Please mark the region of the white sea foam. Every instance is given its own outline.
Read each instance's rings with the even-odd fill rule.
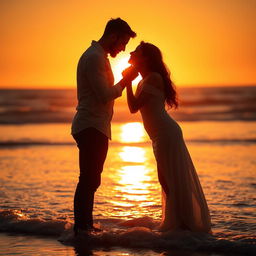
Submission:
[[[235,253],[246,255],[255,255],[256,251],[255,238],[250,239],[241,237],[240,241],[232,241],[220,237],[199,233],[194,233],[187,231],[168,232],[162,233],[157,231],[156,228],[159,223],[148,217],[134,219],[126,221],[118,219],[103,219],[96,221],[103,231],[96,233],[92,232],[82,236],[74,237],[72,229],[73,224],[67,220],[52,220],[48,221],[38,218],[30,218],[22,214],[22,211],[12,210],[5,210],[0,212],[0,231],[4,232],[21,234],[40,235],[56,238],[64,244],[75,246],[83,245],[89,248],[110,247],[116,246],[129,248],[152,249],[166,250],[171,249],[177,249],[197,251],[207,251]]]
[[[67,228],[71,226],[70,222],[63,220],[44,220],[40,218],[30,218],[25,215],[20,211],[16,210],[4,210],[0,212],[0,231],[5,232],[9,232],[25,234],[39,235],[52,236],[58,236]]]

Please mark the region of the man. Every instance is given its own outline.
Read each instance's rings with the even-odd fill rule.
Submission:
[[[121,96],[123,90],[126,84],[131,82],[135,75],[132,71],[125,76],[118,84],[114,85],[114,79],[110,64],[107,56],[115,57],[120,51],[124,51],[130,38],[134,38],[136,34],[124,20],[119,18],[115,19],[111,19],[107,24],[103,35],[98,42],[93,41],[90,47],[84,52],[79,61],[77,69],[77,91],[78,101],[77,112],[73,120],[72,127],[72,134],[76,142],[79,149],[79,160],[80,174],[74,198],[74,217],[75,221],[74,228],[75,235],[92,230],[99,231],[97,228],[93,227],[93,220],[92,213],[93,209],[94,195],[101,182],[101,175],[108,148],[108,140],[111,139],[111,128],[110,124],[113,113],[113,107],[114,99]]]

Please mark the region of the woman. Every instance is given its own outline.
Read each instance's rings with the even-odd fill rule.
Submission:
[[[124,71],[123,75],[132,70],[141,73],[143,80],[139,83],[135,96],[133,93],[131,84],[127,86],[127,99],[130,112],[134,113],[140,110],[142,117],[144,126],[152,142],[154,154],[156,159],[159,181],[162,187],[162,196],[163,208],[162,221],[159,230],[164,231],[189,230],[195,232],[200,232],[211,233],[211,226],[209,211],[200,182],[186,146],[184,142],[181,129],[177,123],[170,117],[165,109],[165,105],[176,108],[178,104],[175,90],[168,71],[163,61],[161,52],[155,45],[142,42],[131,54],[129,62],[132,66],[129,70]]]

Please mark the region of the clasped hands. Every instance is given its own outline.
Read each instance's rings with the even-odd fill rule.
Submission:
[[[125,81],[125,85],[127,86],[131,85],[132,81],[138,76],[138,72],[133,66],[129,66],[129,67],[125,69],[122,73],[123,78]]]

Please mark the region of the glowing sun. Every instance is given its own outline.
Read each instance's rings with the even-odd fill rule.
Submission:
[[[125,54],[121,54],[116,57],[116,58],[111,60],[111,64],[113,73],[114,74],[115,82],[116,83],[122,79],[122,71],[126,69],[126,68],[130,66],[129,62],[128,64],[129,57],[130,59],[129,55]],[[137,85],[142,78],[140,74],[132,83],[133,85]]]

